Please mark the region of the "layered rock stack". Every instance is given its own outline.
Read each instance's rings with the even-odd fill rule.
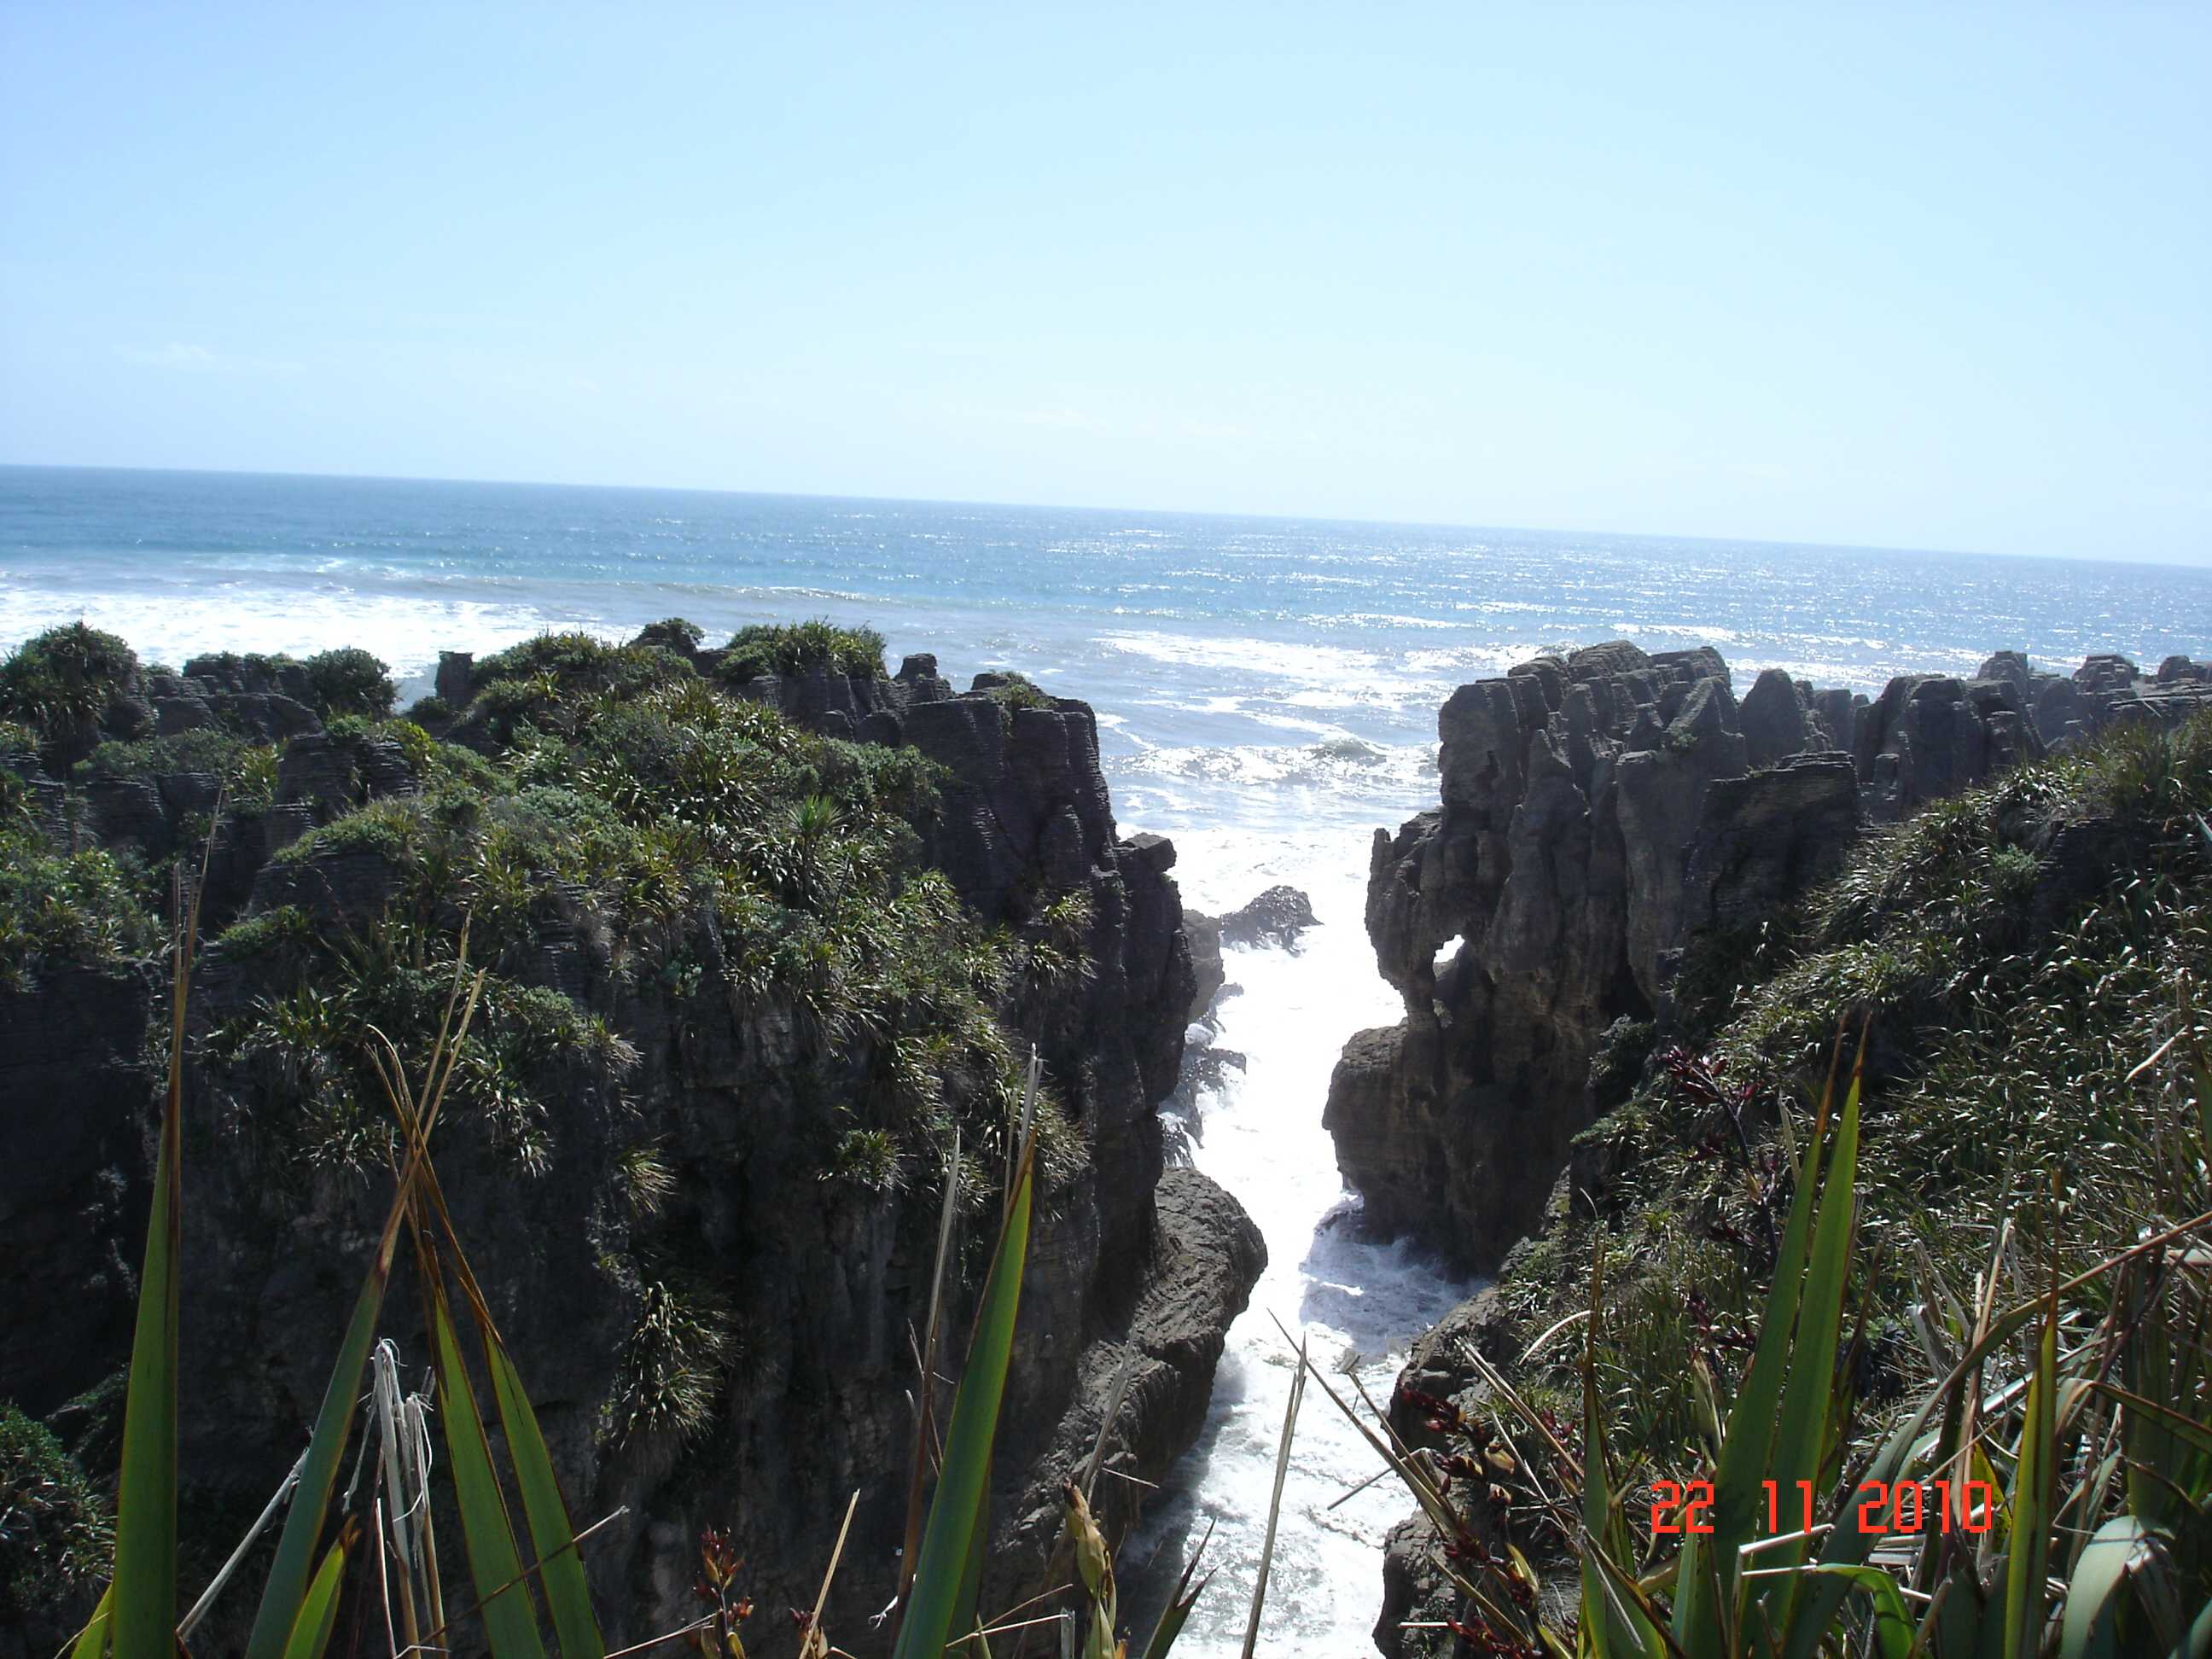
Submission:
[[[1601,1035],[1618,1020],[1650,1020],[1662,1009],[1680,951],[1700,931],[1743,927],[1836,871],[1865,823],[1886,823],[2118,719],[2176,720],[2212,701],[2212,670],[2177,658],[2148,679],[2122,658],[2093,658],[2069,678],[2034,672],[2017,653],[1994,657],[1978,677],[1903,676],[1873,699],[1765,671],[1739,702],[1726,665],[1712,649],[1652,653],[1619,641],[1535,660],[1456,691],[1439,714],[1441,805],[1375,838],[1365,915],[1381,972],[1405,999],[1401,1021],[1353,1036],[1333,1078],[1326,1117],[1344,1174],[1377,1230],[1414,1236],[1464,1269],[1487,1270],[1536,1222],[1572,1139],[1597,1113],[1589,1073]]]

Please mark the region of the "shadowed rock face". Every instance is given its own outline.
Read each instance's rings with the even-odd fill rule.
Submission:
[[[1647,1016],[1662,988],[1662,956],[1682,927],[1684,857],[1715,782],[1745,776],[1749,763],[1725,665],[1711,650],[1651,656],[1624,641],[1534,662],[1455,692],[1439,716],[1443,805],[1375,840],[1366,912],[1381,972],[1403,995],[1407,1013],[1399,1026],[1356,1036],[1333,1079],[1326,1118],[1348,1182],[1363,1194],[1370,1224],[1414,1234],[1463,1267],[1485,1267],[1534,1222],[1570,1138],[1583,1126],[1583,1085],[1598,1035],[1620,1015]]]
[[[1972,680],[1933,675],[1894,678],[1857,721],[1853,759],[1865,790],[1869,815],[1877,822],[1896,822],[1928,801],[1948,796],[2044,751],[2017,682],[2003,678]]]
[[[729,1528],[763,1608],[810,1601],[851,1491],[864,1492],[840,1578],[847,1608],[888,1601],[903,1516],[912,1369],[905,1334],[924,1318],[935,1194],[857,1192],[818,1179],[819,1103],[795,1072],[791,1024],[711,994],[676,1000],[617,975],[605,939],[556,894],[520,977],[601,1012],[640,1056],[618,1091],[587,1079],[547,1103],[550,1164],[526,1182],[467,1123],[441,1132],[441,1172],[460,1231],[533,1395],[574,1509],[592,1517],[631,1506],[592,1559],[617,1636],[637,1640],[686,1616],[702,1527]],[[928,856],[988,924],[1012,918],[1041,890],[1081,889],[1091,901],[1086,977],[1018,1015],[1084,1134],[1088,1159],[1040,1208],[998,1462],[989,1600],[1000,1606],[1035,1592],[1058,1525],[1057,1481],[1091,1455],[1109,1388],[1133,1352],[1128,1400],[1106,1442],[1115,1468],[1157,1480],[1200,1424],[1224,1334],[1265,1262],[1258,1234],[1236,1202],[1195,1170],[1164,1171],[1158,1104],[1175,1085],[1195,986],[1168,840],[1116,831],[1089,708],[1076,702],[952,693],[930,661],[910,659],[898,678],[747,687],[831,733],[914,745],[948,769],[939,815],[921,829]],[[40,1414],[112,1375],[127,1353],[158,1092],[150,1049],[161,987],[152,971],[56,974],[0,1000],[0,1310],[9,1393]],[[188,1518],[258,1509],[303,1441],[384,1196],[307,1171],[270,1181],[246,1125],[194,1074],[188,1109],[184,1452]],[[675,1188],[658,1223],[719,1275],[741,1352],[713,1427],[690,1445],[609,1438],[604,1421],[641,1290],[605,1271],[631,1221],[610,1192],[641,1124],[662,1142]],[[220,831],[210,891],[210,932],[237,913],[295,902],[326,928],[362,927],[380,912],[393,872],[373,850],[272,865],[275,850],[368,799],[417,787],[395,744],[331,742],[311,711],[283,750],[275,807]],[[166,853],[212,805],[212,778],[129,778],[89,805],[88,835]],[[261,992],[251,969],[213,954],[195,986],[195,1032],[241,1013]],[[235,698],[283,696],[189,675],[177,693],[236,715]],[[404,1286],[393,1297],[394,1333],[410,1363],[427,1352]],[[1098,1508],[1110,1528],[1133,1518],[1139,1486],[1103,1481]],[[834,1634],[865,1655],[881,1638],[851,1619]],[[39,773],[27,798],[44,804],[60,785]]]

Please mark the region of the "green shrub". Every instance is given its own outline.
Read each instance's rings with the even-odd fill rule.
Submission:
[[[550,696],[559,699],[605,691],[634,696],[654,687],[694,677],[695,671],[683,656],[650,641],[616,647],[582,632],[543,634],[476,663],[472,679],[479,690],[501,679],[547,682]]]
[[[160,926],[121,862],[104,850],[88,849],[71,854],[51,854],[22,834],[0,836],[0,989],[21,990],[30,984],[41,963],[99,965],[146,956],[159,948]]]
[[[352,714],[380,719],[391,714],[398,694],[385,663],[364,649],[349,647],[324,652],[309,658],[305,664],[316,708],[325,720],[339,715]]]
[[[445,699],[433,694],[418,698],[405,712],[405,720],[422,726],[434,722],[444,722],[453,719],[456,712]]]
[[[319,857],[373,851],[395,860],[404,857],[424,823],[424,803],[421,798],[392,797],[373,801],[325,824],[278,852],[272,861],[281,865],[301,865]]]
[[[97,1588],[112,1548],[113,1527],[109,1510],[49,1429],[0,1398],[0,1611],[21,1616],[49,1608]]]
[[[122,639],[79,623],[48,630],[22,643],[0,664],[0,714],[36,729],[51,738],[98,722],[113,700],[131,689],[137,672],[137,657]]]
[[[848,676],[887,678],[884,638],[872,627],[843,628],[821,617],[797,623],[759,624],[741,629],[732,639],[716,672],[725,681],[740,685],[758,678],[824,666]]]
[[[281,756],[277,748],[220,728],[202,728],[167,737],[102,742],[74,769],[78,779],[152,777],[183,774],[203,774],[216,776],[223,787],[227,809],[242,816],[258,815],[276,802]]]
[[[888,1194],[899,1191],[904,1184],[903,1163],[896,1139],[887,1131],[878,1128],[856,1128],[845,1132],[838,1139],[829,1166],[822,1174],[823,1181],[848,1183],[873,1194]]]
[[[710,1422],[734,1352],[727,1310],[714,1294],[692,1285],[654,1279],[642,1285],[639,1317],[623,1346],[619,1364],[620,1382],[603,1431],[617,1444],[644,1435],[667,1434],[680,1441],[695,1436]]]
[[[215,728],[204,728],[170,737],[102,742],[74,769],[79,778],[117,778],[179,773],[205,773],[221,775],[246,740],[236,733]]]
[[[306,912],[293,905],[283,905],[245,917],[227,928],[213,941],[212,951],[231,960],[250,960],[271,957],[285,952],[302,953],[313,945],[317,934],[313,921]]]

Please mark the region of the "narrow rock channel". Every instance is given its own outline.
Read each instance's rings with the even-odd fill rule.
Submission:
[[[1401,1245],[1370,1243],[1356,1237],[1356,1202],[1345,1196],[1322,1115],[1332,1066],[1352,1031],[1396,1017],[1398,998],[1378,976],[1361,920],[1369,832],[1336,829],[1267,838],[1204,831],[1180,831],[1177,876],[1190,907],[1219,915],[1278,882],[1304,889],[1322,925],[1304,932],[1297,948],[1225,946],[1223,961],[1231,987],[1215,1003],[1215,1048],[1244,1056],[1197,1093],[1194,1162],[1241,1200],[1265,1235],[1271,1263],[1228,1338],[1202,1435],[1175,1468],[1126,1557],[1131,1626],[1140,1641],[1191,1548],[1212,1527],[1205,1561],[1215,1574],[1176,1651],[1204,1658],[1239,1652],[1262,1547],[1276,1453],[1295,1362],[1275,1321],[1310,1344],[1312,1357],[1354,1403],[1352,1376],[1383,1404],[1410,1341],[1468,1291],[1432,1261]],[[1371,1654],[1384,1533],[1407,1509],[1407,1495],[1389,1478],[1347,1498],[1380,1468],[1370,1449],[1318,1389],[1308,1388],[1297,1426],[1262,1625],[1261,1651],[1348,1659]]]

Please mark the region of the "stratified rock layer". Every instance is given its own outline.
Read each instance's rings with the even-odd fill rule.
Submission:
[[[1530,663],[1455,691],[1439,713],[1441,805],[1375,838],[1365,915],[1381,973],[1404,997],[1405,1018],[1351,1039],[1333,1077],[1326,1117],[1344,1174],[1377,1231],[1413,1235],[1465,1269],[1486,1270],[1535,1222],[1573,1138],[1599,1109],[1589,1074],[1600,1036],[1614,1022],[1650,1020],[1663,1010],[1680,952],[1701,933],[1742,928],[1836,871],[1864,822],[1891,822],[2082,733],[2121,719],[2175,720],[2212,701],[2212,670],[2175,658],[2148,680],[2122,658],[2093,658],[2071,678],[2038,673],[2016,653],[1993,658],[1978,678],[1903,676],[1872,701],[1766,670],[1739,706],[1726,665],[1711,649],[1650,654],[1621,641]]]

